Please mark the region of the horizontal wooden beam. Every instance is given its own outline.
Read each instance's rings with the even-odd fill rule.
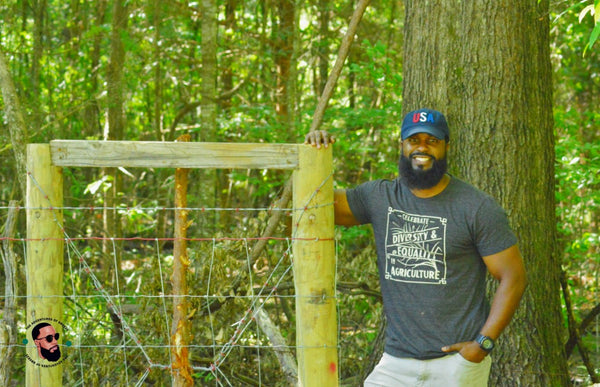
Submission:
[[[208,168],[217,169],[221,168],[260,169],[296,169],[298,165],[298,144],[234,143],[155,142],[151,141],[96,141],[74,140],[55,140],[50,142],[52,162],[55,166],[88,167],[135,167],[158,168]]]

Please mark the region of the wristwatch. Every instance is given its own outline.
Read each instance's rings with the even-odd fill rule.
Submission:
[[[476,337],[475,341],[480,345],[480,346],[484,351],[489,352],[493,349],[495,345],[494,341],[490,337],[480,334]]]

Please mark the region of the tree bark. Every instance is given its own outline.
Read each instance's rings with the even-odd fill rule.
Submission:
[[[275,110],[278,116],[280,123],[289,130],[289,107],[290,109],[288,90],[289,80],[294,46],[293,43],[295,24],[295,5],[293,1],[289,0],[282,0],[281,3],[275,3],[278,23],[276,29],[274,29],[274,59],[276,71]]]
[[[153,126],[155,139],[158,141],[164,141],[164,137],[162,133],[162,127],[163,85],[162,54],[161,31],[160,27],[162,19],[162,10],[160,0],[154,0],[152,4],[154,37],[153,46],[154,56],[153,60],[154,64],[154,97],[153,120]]]
[[[189,168],[177,168],[175,172],[175,209],[174,231],[173,270],[171,280],[173,291],[173,318],[171,330],[171,339],[173,347],[171,347],[173,376],[173,387],[193,386],[194,382],[191,375],[193,371],[189,361],[189,348],[191,325],[188,315],[190,303],[186,296],[189,292],[187,278],[190,262],[187,250],[187,230],[189,225],[188,221],[187,198]],[[176,140],[180,142],[190,142],[190,135],[182,135]]]
[[[217,64],[218,31],[217,18],[217,4],[216,0],[201,0],[201,13],[202,17],[201,28],[201,49],[202,53],[201,84],[201,121],[202,129],[200,137],[200,141],[217,141],[217,78],[218,67]],[[218,173],[216,170],[203,170],[201,173],[201,179],[204,183],[205,202],[208,206],[216,207],[219,202],[218,194],[220,191]],[[220,216],[219,212],[213,212],[209,221],[213,225],[213,229],[218,228],[220,223]]]
[[[33,122],[31,123],[32,127],[38,130],[42,122],[41,99],[41,88],[40,84],[41,72],[41,63],[44,51],[44,41],[47,7],[47,0],[34,0],[31,5],[34,19],[33,28],[33,48],[32,53],[30,74],[31,78],[31,91],[29,95],[29,99]]]
[[[202,96],[201,113],[202,130],[201,141],[215,141],[217,126],[217,82],[217,21],[216,17],[217,13],[217,6],[215,0],[202,0],[202,29],[201,33],[202,39],[202,48],[201,91]]]
[[[222,60],[221,72],[222,86],[222,90],[228,91],[234,89],[234,69],[231,68],[234,60],[233,55],[225,55]],[[229,31],[235,31],[237,27],[236,12],[236,8],[239,0],[225,0],[225,34],[229,34]],[[232,105],[232,101],[231,99],[232,95],[229,95],[219,100],[221,109],[228,110]]]
[[[490,385],[529,385],[562,386],[569,384],[563,345],[559,281],[560,263],[555,250],[554,170],[551,66],[549,56],[548,0],[491,1],[487,0],[467,1],[442,0],[432,1],[427,8],[420,1],[406,0],[404,83],[404,110],[408,111],[418,107],[430,107],[446,112],[451,130],[451,150],[449,159],[454,173],[494,196],[506,210],[519,240],[528,273],[529,285],[521,305],[511,324],[499,339],[490,380]]]
[[[107,76],[108,113],[108,126],[106,127],[105,140],[115,140],[122,139],[124,128],[123,99],[123,73],[125,58],[125,48],[121,36],[127,29],[128,12],[125,0],[115,0],[113,7],[113,14],[112,27],[110,39],[110,57]]]
[[[26,152],[25,148],[28,136],[27,131],[27,127],[24,120],[18,95],[16,91],[14,83],[11,77],[6,59],[2,50],[0,50],[0,86],[4,103],[4,108],[10,134],[11,142],[16,163],[15,162],[17,177],[21,192],[21,197],[24,198],[26,190]]]
[[[101,27],[105,22],[107,6],[107,0],[98,0],[94,5],[94,17],[93,26],[99,31],[94,34],[92,48],[90,54],[91,65],[89,69],[90,89],[90,100],[86,106],[85,113],[84,127],[86,136],[96,137],[102,132],[100,120],[100,105],[96,97],[99,93],[100,86],[98,67],[99,69],[102,52],[101,51],[101,44],[105,34],[101,31]]]
[[[18,215],[18,201],[10,201],[10,207],[2,236],[3,239],[0,253],[3,263],[5,280],[4,311],[2,320],[0,324],[0,383],[6,386],[10,385],[11,377],[10,367],[14,358],[18,333],[16,321],[16,297],[18,294],[16,273],[17,271],[17,257],[13,249],[10,238],[14,238]]]
[[[123,73],[125,58],[125,49],[121,36],[127,30],[128,10],[125,0],[115,0],[113,7],[113,15],[110,43],[111,49],[107,77],[108,113],[108,124],[105,128],[104,140],[119,140],[123,138],[124,126]],[[121,233],[116,208],[116,200],[117,194],[120,190],[120,176],[115,168],[104,168],[103,173],[112,177],[112,186],[106,191],[104,202],[105,207],[103,215],[105,238],[103,242],[103,256],[114,258],[106,261],[111,263],[106,265],[105,276],[107,283],[111,283],[120,295],[120,288],[124,282],[121,271],[121,249],[112,245],[118,243],[110,240],[111,237],[118,237]],[[108,310],[115,325],[115,335],[119,340],[122,336],[121,323],[118,311]],[[109,268],[113,265],[114,260],[114,266],[112,272]],[[119,299],[117,305],[121,304]]]
[[[329,62],[329,32],[328,34],[330,20],[331,6],[332,6],[330,0],[319,0],[319,30],[320,40],[317,44],[317,57],[319,74],[317,78],[317,94],[320,95],[322,94],[326,84],[328,76]]]

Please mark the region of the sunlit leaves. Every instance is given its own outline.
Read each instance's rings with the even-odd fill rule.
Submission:
[[[580,12],[579,17],[580,24],[588,13],[590,14],[594,21],[594,27],[590,35],[589,40],[586,46],[586,50],[591,49],[600,34],[600,0],[594,0],[594,4],[591,4],[587,6]]]

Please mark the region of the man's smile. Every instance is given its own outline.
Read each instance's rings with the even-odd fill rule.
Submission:
[[[414,167],[418,166],[419,167],[423,167],[430,164],[434,162],[435,158],[431,156],[426,154],[419,153],[417,154],[412,154],[411,157],[412,163]]]

